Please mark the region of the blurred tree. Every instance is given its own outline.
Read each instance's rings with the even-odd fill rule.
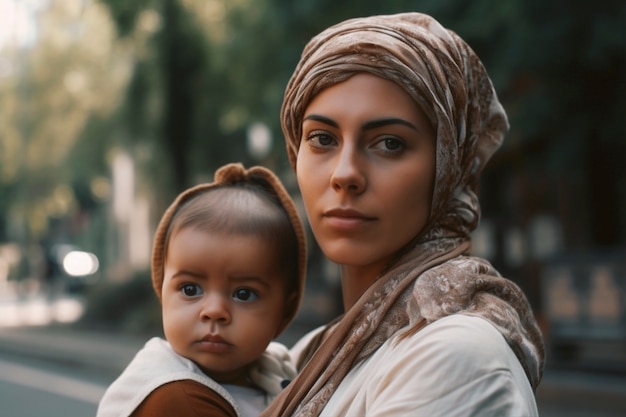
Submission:
[[[388,1],[282,0],[133,0],[65,1],[51,0],[41,14],[37,42],[27,48],[5,47],[1,53],[15,63],[0,80],[0,214],[16,213],[29,228],[45,227],[45,219],[51,212],[83,206],[90,200],[62,190],[92,189],[87,180],[107,173],[109,152],[114,145],[130,149],[147,188],[154,186],[157,214],[179,189],[209,176],[217,166],[232,160],[271,164],[280,174],[289,170],[284,154],[278,117],[284,87],[306,42],[319,31],[339,21],[356,16],[417,10],[429,13],[464,37],[483,59],[510,116],[512,131],[491,165],[483,187],[485,217],[502,217],[499,213],[515,213],[502,221],[524,225],[535,215],[547,211],[564,220],[566,242],[573,246],[623,244],[626,233],[624,153],[625,70],[623,25],[626,7],[616,0],[600,0],[592,5],[580,0],[546,3],[539,0],[467,1],[457,0]],[[246,130],[257,121],[267,124],[275,138],[268,159],[259,162],[246,148]]]
[[[490,167],[484,188],[486,216],[498,217],[500,212],[518,212],[516,220],[522,226],[538,213],[547,212],[565,219],[566,241],[573,246],[591,244],[614,245],[624,241],[626,222],[623,215],[625,174],[621,163],[624,153],[624,62],[625,38],[621,35],[626,6],[616,0],[601,0],[591,5],[581,0],[546,3],[539,0],[472,1],[453,0],[391,1],[386,2],[314,0],[300,1],[155,0],[140,4],[155,6],[165,22],[153,46],[158,53],[163,87],[163,132],[177,177],[176,188],[228,160],[252,161],[245,148],[245,129],[258,120],[269,126],[274,136],[280,137],[278,115],[283,89],[305,43],[319,31],[339,21],[356,16],[417,10],[431,14],[465,38],[484,61],[509,114],[512,130]],[[124,6],[124,2],[109,0],[123,34],[130,15],[137,14],[139,7]],[[276,140],[271,151],[278,171],[288,170],[281,140]],[[592,179],[605,186],[588,188],[594,197],[584,202],[577,201]],[[523,177],[525,191],[513,199],[510,189]]]
[[[626,7],[621,1],[603,0],[591,4],[579,0],[572,2],[507,2],[516,5],[516,11],[506,22],[491,49],[484,44],[485,54],[500,85],[499,91],[510,116],[512,129],[501,152],[497,153],[490,170],[495,172],[489,178],[494,212],[518,213],[520,223],[524,225],[535,216],[547,213],[559,218],[563,225],[567,249],[578,249],[593,246],[617,246],[626,244],[625,186],[626,172],[623,162],[626,157],[626,126],[624,116],[626,105],[626,39],[623,35],[623,23],[626,19]],[[511,194],[510,188],[521,185],[524,191],[515,199],[501,198]]]
[[[220,143],[220,140],[212,142],[205,138],[216,137],[217,114],[214,109],[219,105],[226,85],[211,73],[207,63],[211,58],[210,48],[204,33],[183,3],[177,0],[159,0],[138,2],[131,7],[126,2],[113,0],[101,0],[110,7],[120,35],[137,38],[139,33],[143,32],[144,51],[137,55],[132,78],[126,96],[125,102],[118,115],[120,126],[125,132],[126,142],[134,146],[143,146],[150,149],[151,157],[145,159],[142,169],[154,185],[158,184],[159,192],[156,196],[162,206],[171,200],[173,195],[191,184],[199,173],[220,162],[219,154],[227,154],[227,144],[217,148],[217,152],[208,152],[215,148],[206,149],[205,143]]]
[[[88,119],[93,115],[106,116],[117,106],[127,71],[125,56],[115,44],[113,28],[104,8],[100,5],[76,1],[58,1],[49,1],[37,16],[37,36],[32,43],[3,45],[2,56],[10,58],[12,63],[0,81],[0,184],[2,219],[12,219],[3,234],[12,234],[14,239],[36,240],[46,233],[49,219],[70,214],[77,209],[77,202],[71,186],[73,179],[89,177],[92,172],[77,172],[72,169],[71,151],[80,138]]]

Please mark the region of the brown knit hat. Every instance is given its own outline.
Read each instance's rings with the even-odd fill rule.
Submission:
[[[260,166],[255,166],[246,170],[241,163],[230,163],[219,168],[214,175],[214,182],[201,184],[188,189],[180,194],[178,196],[165,212],[157,228],[154,239],[152,257],[152,280],[154,289],[160,301],[164,276],[164,261],[166,246],[166,239],[171,222],[177,209],[185,202],[201,193],[211,189],[238,183],[262,183],[267,185],[267,191],[273,193],[278,199],[289,218],[298,242],[298,281],[296,286],[297,294],[296,302],[289,321],[293,320],[300,305],[304,289],[306,269],[306,240],[303,226],[295,204],[277,176],[267,168]]]

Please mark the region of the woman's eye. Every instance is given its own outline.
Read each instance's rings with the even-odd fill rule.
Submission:
[[[403,141],[399,139],[391,137],[387,137],[377,142],[374,146],[375,148],[387,153],[392,154],[397,154],[403,151],[406,147]]]
[[[255,300],[259,297],[258,296],[255,291],[245,288],[239,288],[234,291],[233,297],[235,300],[242,301],[251,301]]]
[[[307,140],[313,147],[326,147],[331,145],[335,142],[332,136],[326,133],[322,132],[312,132],[307,136]]]
[[[184,284],[180,289],[181,292],[184,296],[189,297],[195,297],[201,294],[202,294],[202,290],[198,285],[194,284]]]

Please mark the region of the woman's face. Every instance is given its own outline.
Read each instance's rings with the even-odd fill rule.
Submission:
[[[302,137],[297,157],[296,174],[310,223],[317,241],[329,260],[342,265],[366,268],[378,275],[392,257],[423,229],[429,217],[435,176],[435,135],[427,118],[408,94],[395,83],[363,72],[324,90],[313,99],[305,110],[302,126]]]

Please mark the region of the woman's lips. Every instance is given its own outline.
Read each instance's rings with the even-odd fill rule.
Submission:
[[[328,210],[323,213],[324,221],[332,228],[344,231],[351,231],[375,220],[375,218],[364,214],[356,210],[341,208],[334,209]]]

